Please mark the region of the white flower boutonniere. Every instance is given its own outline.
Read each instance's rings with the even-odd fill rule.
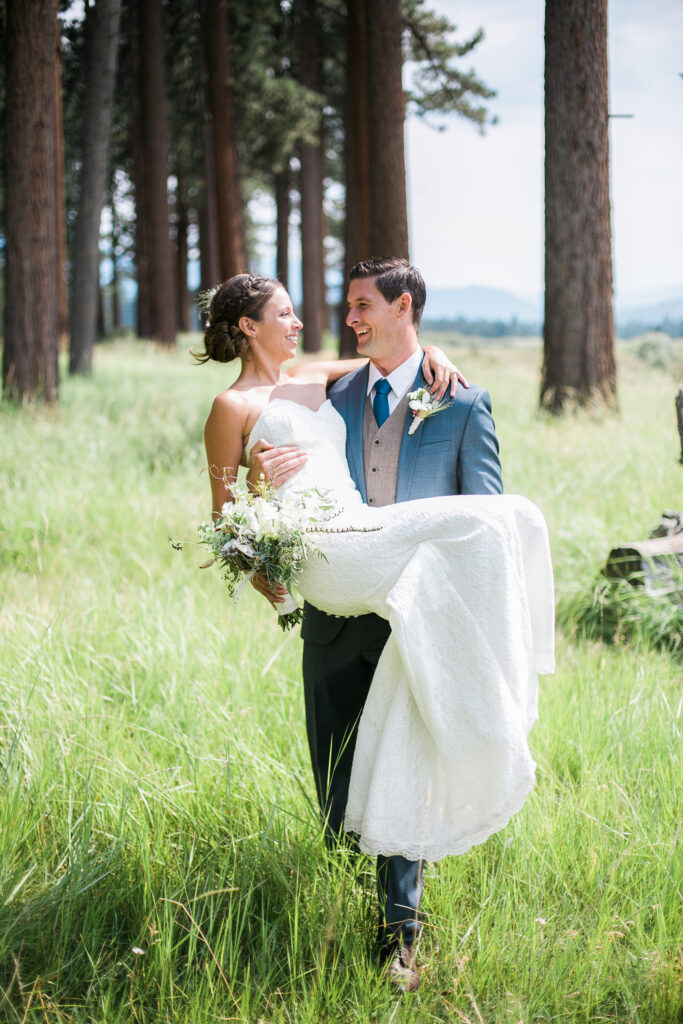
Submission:
[[[426,388],[419,388],[415,391],[411,392],[408,396],[410,409],[414,418],[407,433],[411,434],[415,432],[423,420],[445,409],[453,403],[444,399],[438,400],[434,399],[430,393]]]

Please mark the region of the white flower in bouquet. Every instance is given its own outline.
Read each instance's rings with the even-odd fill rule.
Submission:
[[[286,530],[286,523],[278,514],[280,507],[276,508],[274,504],[262,497],[256,498],[247,515],[248,526],[255,534],[257,541],[268,540],[275,540]]]

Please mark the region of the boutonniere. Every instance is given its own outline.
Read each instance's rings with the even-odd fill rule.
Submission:
[[[452,403],[444,399],[436,400],[426,388],[422,387],[408,394],[409,407],[412,412],[413,420],[407,433],[411,434],[415,432],[423,420],[449,407]]]

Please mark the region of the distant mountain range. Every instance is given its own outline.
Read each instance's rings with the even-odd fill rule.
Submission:
[[[448,320],[462,317],[469,320],[508,321],[515,319],[527,323],[540,323],[542,316],[542,303],[529,301],[505,290],[473,285],[461,288],[451,289],[429,288],[424,315],[424,320]]]
[[[646,305],[632,306],[621,306],[617,303],[615,304],[617,318],[620,323],[660,323],[666,320],[683,321],[683,298],[678,298]]]
[[[509,322],[515,320],[524,325],[540,325],[543,317],[543,302],[540,296],[535,300],[526,299],[506,290],[473,285],[467,287],[452,289],[429,288],[424,315],[425,321],[453,320],[460,318],[471,320]],[[659,293],[649,293],[658,298],[654,301],[647,302],[647,294],[615,300],[615,314],[619,325],[640,324],[647,327],[655,327],[667,319],[675,321],[683,320],[683,284],[680,289],[665,289]]]

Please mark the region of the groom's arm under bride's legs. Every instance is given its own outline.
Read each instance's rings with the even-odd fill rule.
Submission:
[[[386,621],[373,614],[345,620],[335,638],[329,642],[317,643],[306,631],[303,652],[303,671],[306,721],[310,753],[320,807],[327,822],[326,835],[328,842],[335,842],[342,831],[355,745],[357,726],[370,686],[376,665],[390,631]]]
[[[368,693],[376,665],[390,632],[388,623],[374,614],[345,620],[341,629],[331,642],[319,643],[310,638],[310,630],[304,629],[303,672],[308,739],[320,807],[326,821],[326,840],[330,845],[337,841],[342,833],[355,745],[357,725]],[[380,913],[379,944],[388,948],[397,941],[410,947],[418,937],[421,926],[419,907],[422,893],[422,864],[399,857],[380,857],[377,862],[377,885]]]

